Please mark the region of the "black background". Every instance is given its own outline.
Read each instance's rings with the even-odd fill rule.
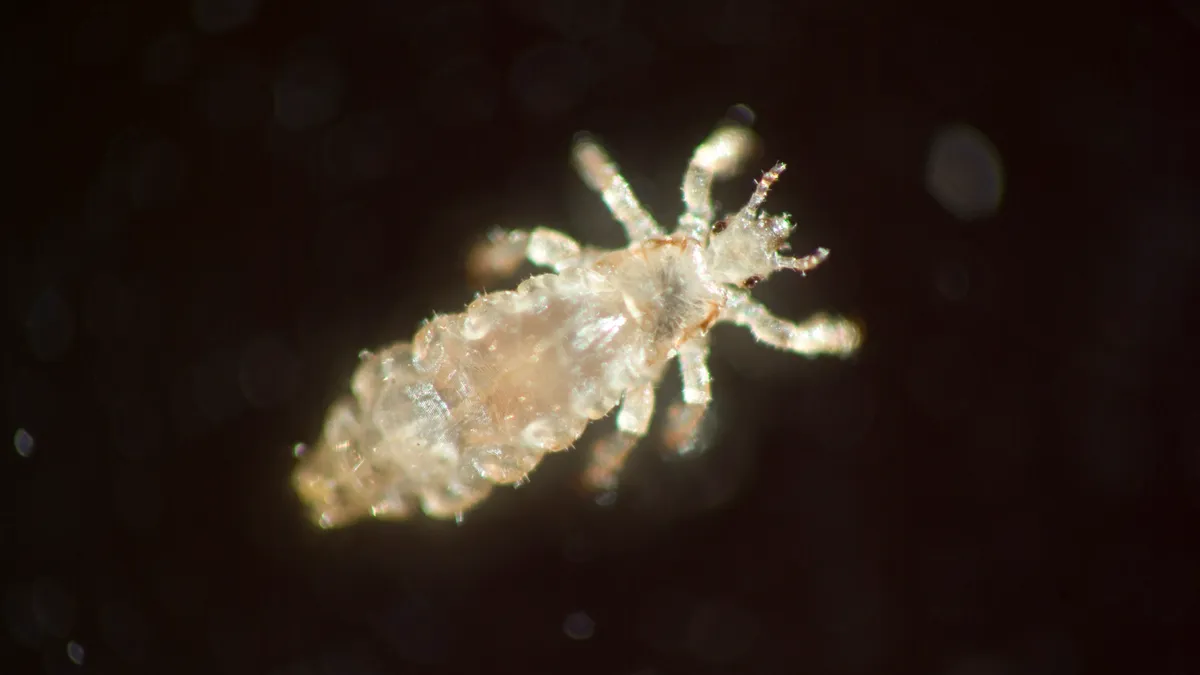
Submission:
[[[599,673],[617,675],[694,673],[1195,674],[1200,453],[1190,380],[1198,243],[1196,72],[1200,13],[1181,3],[1040,4],[551,0],[460,2],[176,0],[158,2],[32,3],[8,16],[3,45],[5,163],[6,421],[22,451],[3,452],[7,673]],[[725,205],[740,205],[756,172],[780,158],[790,166],[767,205],[797,215],[796,250],[828,246],[834,257],[808,278],[778,276],[755,292],[780,314],[798,319],[821,309],[860,317],[869,339],[855,360],[808,360],[759,347],[740,330],[718,328],[712,361],[715,401],[709,451],[689,461],[666,459],[652,437],[633,455],[616,503],[603,507],[575,488],[583,449],[612,423],[599,422],[573,451],[546,460],[526,488],[500,491],[463,522],[370,523],[330,534],[314,531],[287,485],[293,443],[316,438],[326,406],[344,391],[359,350],[406,337],[433,311],[455,311],[473,296],[463,274],[464,252],[493,225],[559,227],[587,243],[618,247],[622,233],[567,165],[571,137],[584,128],[601,137],[649,208],[669,225],[679,211],[678,185],[692,149],[735,103],[750,107],[764,146],[747,175],[718,188]],[[963,123],[990,138],[1003,165],[1005,193],[995,216],[962,219],[940,205],[926,177],[934,138]],[[940,173],[971,194],[986,193],[989,165],[968,147]],[[673,375],[659,402],[678,396]]]

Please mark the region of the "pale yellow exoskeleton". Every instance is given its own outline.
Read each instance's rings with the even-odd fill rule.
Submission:
[[[471,255],[471,272],[484,277],[513,273],[524,260],[554,271],[526,278],[515,290],[482,294],[461,313],[441,315],[424,324],[412,340],[366,355],[352,380],[352,395],[332,406],[319,443],[302,452],[294,485],[321,527],[339,527],[366,516],[402,519],[418,509],[435,518],[457,517],[483,500],[495,485],[520,484],[546,454],[570,448],[590,423],[619,407],[615,432],[593,447],[584,481],[597,490],[611,490],[628,453],[649,428],[655,404],[655,388],[670,360],[678,358],[683,380],[682,402],[672,409],[668,436],[675,451],[687,451],[710,400],[708,330],[720,321],[746,326],[761,343],[805,355],[849,355],[861,342],[861,329],[852,321],[819,314],[800,324],[781,320],[752,298],[748,289],[777,270],[811,271],[829,255],[824,248],[799,259],[782,254],[793,227],[787,214],[769,215],[760,210],[769,190],[785,167],[778,163],[761,177],[751,198],[740,210],[714,221],[711,181],[733,174],[753,147],[753,133],[739,125],[719,127],[694,153],[683,182],[684,213],[669,236],[642,207],[601,146],[584,137],[574,147],[574,164],[584,180],[600,194],[629,237],[629,247],[613,251],[584,247],[561,232],[545,228],[496,232]]]

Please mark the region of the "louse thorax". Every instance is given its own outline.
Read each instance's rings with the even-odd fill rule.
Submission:
[[[637,319],[648,348],[645,373],[647,376],[673,355],[681,343],[706,330],[715,322],[725,302],[726,291],[711,279],[707,266],[703,246],[695,240],[684,235],[644,240],[626,250],[612,253],[599,259],[593,268],[609,279],[609,283],[620,291],[632,317]]]

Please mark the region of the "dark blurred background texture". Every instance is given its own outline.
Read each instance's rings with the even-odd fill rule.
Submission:
[[[1200,451],[1194,388],[1197,283],[1200,11],[1194,2],[1013,3],[739,0],[314,1],[232,0],[69,2],[47,0],[6,9],[3,54],[5,387],[2,542],[4,618],[0,673],[375,675],[396,673],[1086,675],[1198,674]],[[287,485],[294,442],[315,440],[327,405],[344,392],[359,350],[410,336],[423,317],[461,308],[475,292],[463,276],[466,250],[492,226],[552,225],[595,245],[620,246],[622,233],[567,163],[572,135],[586,129],[603,139],[650,210],[671,224],[680,209],[679,184],[692,149],[727,114],[754,121],[764,153],[717,193],[726,206],[742,204],[756,174],[778,158],[790,164],[769,205],[797,215],[796,250],[828,246],[833,258],[810,277],[780,275],[755,292],[782,315],[799,319],[821,309],[860,317],[869,339],[855,360],[807,360],[757,347],[743,330],[719,328],[712,362],[716,400],[707,453],[685,462],[664,457],[652,438],[636,451],[615,504],[599,504],[576,488],[582,450],[550,457],[522,490],[501,490],[460,525],[422,520],[317,533]],[[608,419],[589,431],[582,448],[612,425]],[[673,373],[660,403],[678,396]]]

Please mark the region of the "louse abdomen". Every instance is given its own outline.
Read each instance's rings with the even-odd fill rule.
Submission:
[[[604,416],[618,403],[623,392],[639,376],[642,365],[642,327],[630,316],[620,294],[582,272],[560,275],[543,275],[526,280],[517,290],[480,296],[463,314],[439,317],[425,326],[414,339],[413,366],[439,392],[444,425],[454,434],[461,465],[468,476],[475,473],[494,483],[519,483],[546,453],[568,449],[582,433],[589,421]]]
[[[446,518],[467,510],[486,497],[492,485],[522,482],[547,453],[570,448],[590,421],[608,414],[645,368],[643,326],[630,314],[623,297],[596,276],[582,271],[529,278],[514,291],[482,295],[461,314],[438,316],[420,328],[412,344],[399,344],[366,358],[353,378],[354,404],[334,406],[320,443],[298,474],[306,499],[314,505],[316,521],[325,526],[340,525],[366,515],[404,517],[417,505],[430,516]]]

